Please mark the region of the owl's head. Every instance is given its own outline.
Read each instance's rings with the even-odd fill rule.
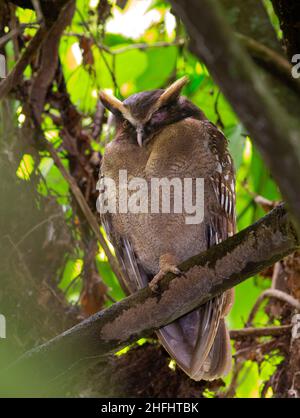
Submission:
[[[188,81],[187,77],[182,77],[166,89],[162,89],[147,91],[132,95],[122,102],[115,97],[104,92],[99,93],[102,104],[115,115],[118,127],[126,132],[128,138],[136,140],[139,146],[143,146],[159,131],[164,127],[190,116],[203,117],[202,112],[195,106],[186,99],[180,96],[181,90]]]

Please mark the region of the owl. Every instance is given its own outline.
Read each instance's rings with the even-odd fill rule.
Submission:
[[[120,179],[120,172],[126,173],[127,180],[139,178],[150,188],[141,198],[143,207],[150,210],[137,211],[121,210],[102,211],[101,218],[102,224],[113,246],[130,294],[148,285],[156,292],[159,287],[159,281],[166,272],[180,273],[178,265],[189,258],[204,251],[235,233],[235,179],[233,162],[227,148],[227,140],[219,129],[208,120],[200,109],[180,94],[188,79],[184,77],[171,84],[168,88],[142,92],[131,96],[122,102],[113,96],[104,92],[100,92],[100,98],[104,106],[112,112],[115,118],[116,130],[115,138],[106,146],[100,172],[100,183],[110,177],[116,186],[111,192],[106,186],[100,189],[100,195],[105,192],[105,199],[111,197],[115,202],[120,203],[120,195],[115,191],[125,186]],[[156,332],[161,343],[182,370],[195,380],[213,380],[226,374],[230,370],[232,358],[229,335],[225,322],[225,317],[230,310],[233,303],[233,291],[228,291]],[[159,202],[159,210],[153,211],[149,201],[152,179],[180,180],[184,184],[185,179],[203,179],[203,215],[200,222],[186,222],[187,212],[185,208],[181,211],[162,211]],[[170,199],[175,198],[175,191],[171,188]],[[192,195],[197,192],[192,187]]]

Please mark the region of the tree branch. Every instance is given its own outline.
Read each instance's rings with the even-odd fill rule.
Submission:
[[[61,37],[64,30],[71,22],[75,9],[75,4],[73,0],[68,0],[58,15],[57,19],[48,32],[44,42],[41,48],[39,68],[36,75],[32,77],[32,81],[30,89],[30,97],[29,99],[36,119],[41,123],[41,115],[43,110],[48,89],[52,82],[58,65],[58,50]]]
[[[230,331],[230,335],[231,339],[238,340],[247,338],[268,337],[268,336],[275,337],[289,334],[292,330],[292,325],[283,325],[281,326],[273,326],[257,328],[253,327],[249,327],[242,329],[236,330],[232,330]]]
[[[271,92],[281,105],[286,109],[287,113],[298,119],[298,109],[300,105],[299,92],[299,80],[294,79],[291,75],[291,71],[284,62],[286,58],[284,51],[261,0],[224,0],[219,0],[224,8],[225,16],[231,27],[239,34],[257,42],[259,45],[254,46],[252,42],[245,45],[250,53],[255,63],[259,65],[259,74],[263,79],[263,83],[267,83]],[[266,48],[264,52],[262,48]],[[283,57],[280,60],[279,56]]]
[[[300,92],[300,81],[291,77],[292,67],[291,63],[283,56],[277,52],[256,41],[256,40],[244,35],[237,34],[238,39],[242,42],[254,60],[264,68],[273,74],[288,86],[294,90],[299,96]],[[282,93],[281,89],[279,93]]]
[[[287,293],[277,289],[267,289],[259,296],[250,314],[247,322],[247,326],[251,325],[260,306],[263,301],[267,298],[275,298],[289,304],[291,306],[295,309],[299,311],[300,311],[300,302],[292,296]]]
[[[267,85],[263,83],[255,65],[242,47],[225,21],[217,0],[191,0],[187,3],[183,0],[170,0],[177,13],[182,19],[192,39],[192,49],[199,58],[203,59],[212,75],[230,102],[243,123],[249,131],[252,138],[261,152],[283,194],[286,198],[297,223],[298,228],[300,232],[300,197],[298,183],[300,175],[300,137],[299,133],[300,129],[298,118],[292,118],[289,114],[272,95]]]
[[[280,26],[283,33],[284,42],[287,52],[287,54],[291,59],[294,54],[300,54],[300,5],[299,0],[272,0],[273,7],[278,17],[280,22]]]
[[[0,39],[0,48],[1,48],[9,41],[16,36],[22,33],[27,28],[38,28],[39,25],[40,24],[32,22],[34,23],[20,24],[18,26],[10,30],[7,34],[3,35]]]
[[[219,0],[223,7],[228,21],[232,27],[234,27],[241,35],[247,36],[258,41],[262,44],[278,53],[283,53],[281,45],[277,37],[276,31],[273,27],[266,10],[261,0]]]
[[[56,37],[56,44],[60,38],[61,32],[64,28],[64,26],[68,24],[71,18],[73,11],[71,11],[74,0],[57,0],[57,4],[61,7],[55,16],[54,20],[49,20],[46,25],[42,24],[39,28],[20,58],[6,78],[0,82],[0,100],[10,93],[11,89],[16,87],[20,82],[26,68],[40,48],[47,40],[49,36],[53,38]],[[45,67],[42,68],[42,73],[39,73],[37,79],[38,85],[42,91],[41,96],[45,95],[45,91],[47,88],[47,83],[44,82],[45,74]],[[43,60],[46,61],[48,72],[51,76],[51,67],[55,68],[55,56],[54,59],[54,65],[47,55],[48,54],[44,54]],[[55,50],[58,46],[51,45]],[[48,44],[45,49],[49,48]]]
[[[117,350],[142,337],[151,335],[153,331],[179,318],[219,294],[243,281],[292,252],[299,247],[299,242],[284,206],[280,205],[255,224],[207,251],[188,260],[179,266],[183,274],[178,277],[168,273],[161,283],[159,293],[152,293],[148,287],[115,304],[110,308],[100,312],[67,331],[45,344],[29,352],[7,369],[5,378],[0,378],[10,389],[16,386],[16,372],[19,386],[22,391],[31,381],[35,391],[42,382],[47,382],[72,369],[78,371],[80,365],[89,365],[108,353]],[[21,380],[26,377],[26,386]]]
[[[35,54],[45,39],[48,32],[45,26],[41,26],[38,30],[26,48],[24,52],[7,77],[0,82],[0,100],[4,98],[11,90],[13,88],[17,86],[20,82],[24,71],[29,64]]]
[[[47,21],[50,22],[50,21],[54,22],[58,16],[58,15],[65,4],[68,0],[41,0],[40,5],[41,13],[45,16]],[[34,2],[30,0],[9,0],[9,2],[14,4],[20,7],[35,10]]]
[[[99,226],[95,217],[93,213],[87,203],[82,193],[75,180],[66,169],[60,159],[60,158],[52,144],[43,137],[41,132],[40,140],[44,143],[45,147],[49,152],[54,162],[67,182],[77,202],[96,237],[104,251],[107,257],[111,267],[114,273],[118,279],[123,289],[126,293],[127,289],[123,281],[122,275],[119,268],[115,258],[111,252],[107,243],[106,242],[104,237],[100,231]]]

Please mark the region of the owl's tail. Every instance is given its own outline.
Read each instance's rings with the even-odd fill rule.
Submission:
[[[157,332],[159,338],[164,347],[175,360],[180,367],[194,380],[213,380],[225,375],[230,371],[232,360],[229,334],[225,322],[224,317],[228,312],[232,303],[232,295],[226,293],[208,302],[196,310],[188,314],[171,324],[164,327]]]

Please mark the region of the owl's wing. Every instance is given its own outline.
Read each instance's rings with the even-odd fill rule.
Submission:
[[[227,150],[227,141],[223,134],[211,123],[206,121],[206,131],[210,138],[210,144],[211,150],[216,159],[217,169],[213,176],[211,176],[209,186],[213,188],[215,200],[212,198],[207,210],[208,214],[206,218],[206,234],[207,248],[217,244],[231,236],[236,232],[235,197],[235,176],[233,162],[231,157]],[[201,340],[199,340],[195,355],[195,359],[192,366],[192,372],[197,380],[201,379],[211,380],[225,374],[230,370],[231,364],[231,350],[229,334],[225,322],[224,318],[228,313],[232,305],[234,296],[233,289],[211,300],[208,306],[204,305],[203,309],[208,311],[212,310],[211,320],[207,326],[211,329],[209,341],[206,348],[210,348],[206,358],[203,364],[199,358],[201,357],[196,353],[201,351]]]
[[[111,215],[109,212],[103,213],[98,206],[98,210],[100,213],[101,223],[109,240],[114,247],[116,258],[120,266],[125,283],[129,293],[133,293],[139,289],[146,286],[151,278],[149,278],[138,261],[131,243],[127,238],[119,235],[114,229]],[[99,202],[101,202],[101,193],[104,193],[105,188],[104,181],[104,177],[100,171],[98,190],[99,188]]]
[[[229,335],[225,324],[224,317],[229,311],[233,301],[233,290],[217,297],[203,305],[199,308],[158,331],[159,338],[171,356],[175,358],[180,367],[195,380],[212,380],[226,374],[231,368],[231,351]],[[207,121],[205,131],[209,137],[210,149],[216,159],[216,170],[213,176],[207,180],[211,198],[206,209],[205,223],[207,248],[217,244],[235,233],[235,179],[232,159],[227,151],[227,142],[225,137],[214,125]]]
[[[211,139],[210,144],[211,150],[215,157],[217,164],[217,169],[213,176],[211,176],[210,181],[215,194],[215,205],[211,209],[211,213],[216,213],[218,216],[212,216],[211,219],[212,231],[209,230],[209,226],[208,224],[207,237],[208,244],[210,244],[210,238],[214,241],[213,245],[233,235],[236,231],[236,218],[235,207],[236,203],[235,188],[235,177],[233,161],[227,149],[227,140],[220,130],[216,128],[211,122],[205,122],[207,126],[207,131]],[[213,230],[218,230],[218,237],[213,238]]]

